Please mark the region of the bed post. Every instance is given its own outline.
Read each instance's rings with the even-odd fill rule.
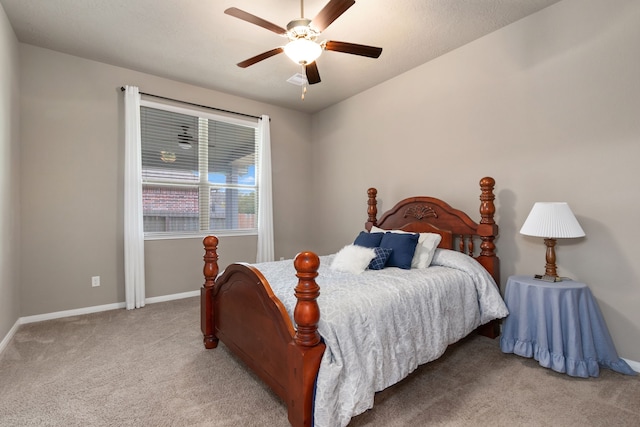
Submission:
[[[494,220],[495,208],[494,202],[495,196],[493,192],[495,184],[495,180],[490,177],[485,177],[480,180],[481,195],[480,196],[480,209],[481,221],[477,228],[477,232],[482,242],[480,246],[481,250],[480,255],[476,258],[492,276],[499,288],[500,286],[500,270],[499,259],[495,252],[496,248],[494,241],[498,234],[498,227]],[[478,329],[480,333],[491,338],[496,338],[500,333],[500,328],[498,319],[483,325]]]
[[[218,242],[218,238],[214,236],[208,236],[203,239],[204,250],[205,249],[203,274],[204,272],[205,282],[201,289],[201,328],[203,335],[203,340],[205,348],[209,349],[217,347],[218,339],[215,335],[214,329],[213,306],[213,296],[215,281],[219,271],[217,262],[218,258],[217,250]]]
[[[289,364],[291,368],[289,381],[288,416],[291,425],[295,427],[309,426],[313,425],[313,400],[315,383],[321,360],[326,346],[322,341],[317,327],[320,317],[320,311],[317,301],[320,292],[320,288],[315,280],[320,263],[319,257],[312,252],[302,252],[295,257],[294,264],[299,281],[295,289],[295,294],[297,301],[294,311],[294,318],[297,329],[293,340],[289,345]]]
[[[482,241],[480,247],[481,251],[478,260],[490,273],[499,285],[499,260],[495,252],[496,248],[494,241],[498,233],[498,227],[494,220],[495,208],[494,202],[495,198],[493,191],[495,184],[495,180],[490,177],[485,177],[480,180],[481,195],[480,196],[480,210],[481,220],[477,232]]]
[[[370,188],[367,190],[368,198],[368,202],[367,200],[368,208],[367,207],[368,218],[367,222],[365,226],[369,231],[372,226],[377,226],[377,202],[376,198],[377,194],[377,188]]]

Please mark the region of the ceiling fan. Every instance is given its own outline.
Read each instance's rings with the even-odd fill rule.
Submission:
[[[262,27],[279,35],[287,37],[289,41],[285,46],[272,49],[250,58],[237,64],[240,68],[244,68],[283,52],[296,63],[304,67],[307,80],[309,84],[315,84],[321,81],[317,65],[315,61],[321,54],[323,50],[333,51],[363,56],[373,58],[379,58],[383,48],[345,42],[324,40],[320,42],[316,41],[321,33],[350,7],[355,4],[355,0],[330,0],[312,21],[304,17],[304,9],[303,0],[301,0],[301,18],[293,20],[287,24],[287,30],[268,21],[234,7],[226,9],[224,13]]]

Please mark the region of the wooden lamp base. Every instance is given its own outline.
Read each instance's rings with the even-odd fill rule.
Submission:
[[[563,279],[557,275],[556,261],[555,248],[556,243],[556,239],[552,238],[545,238],[544,240],[546,247],[546,260],[545,271],[544,275],[535,275],[534,278],[545,281],[550,282],[559,282]]]

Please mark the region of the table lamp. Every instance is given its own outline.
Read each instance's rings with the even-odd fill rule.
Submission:
[[[586,236],[584,232],[574,215],[569,206],[566,202],[536,202],[532,208],[527,218],[520,231],[521,234],[536,237],[543,237],[546,247],[546,266],[544,275],[535,275],[535,278],[551,282],[558,282],[563,280],[557,274],[555,248],[557,238],[574,238]]]

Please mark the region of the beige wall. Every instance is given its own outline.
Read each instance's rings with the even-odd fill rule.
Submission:
[[[315,239],[321,252],[331,252],[353,239],[366,218],[366,190],[370,185],[378,188],[383,210],[402,197],[414,195],[436,195],[463,209],[477,213],[480,177],[490,175],[497,180],[497,216],[501,231],[497,244],[502,263],[503,285],[509,275],[543,273],[545,248],[541,239],[521,236],[518,231],[535,201],[568,201],[586,233],[586,238],[560,241],[557,248],[559,274],[586,282],[596,296],[621,356],[640,362],[640,259],[638,218],[640,211],[638,162],[640,158],[640,56],[637,49],[640,38],[640,2],[633,0],[565,0],[540,12],[313,116],[314,193],[317,201],[314,220]]]
[[[18,86],[19,81],[18,64],[18,42],[8,21],[4,10],[0,4],[0,343],[19,318],[19,267],[20,263],[19,250],[19,164],[19,109]]]
[[[23,260],[20,316],[26,316],[124,301],[123,238],[123,97],[119,87],[123,85],[137,85],[144,92],[254,115],[268,114],[271,118],[275,245],[276,256],[291,257],[309,241],[309,197],[310,177],[307,171],[310,160],[310,119],[309,115],[196,87],[117,67],[22,44],[20,48],[21,85],[22,207],[22,236]],[[203,284],[201,239],[146,241],[147,298],[197,290]],[[220,247],[222,265],[235,261],[255,261],[256,237],[223,238]],[[101,287],[92,288],[90,278],[95,275],[101,276]]]

